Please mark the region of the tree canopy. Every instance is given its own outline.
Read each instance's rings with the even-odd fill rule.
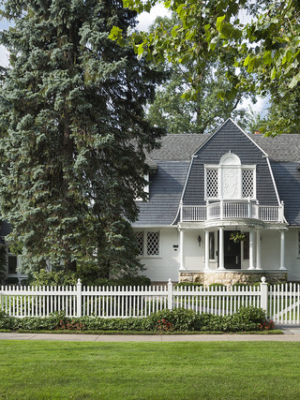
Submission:
[[[299,64],[300,60],[300,50],[299,21],[300,3],[296,0],[277,1],[271,0],[209,0],[198,1],[192,0],[188,2],[184,0],[164,0],[163,4],[178,15],[179,21],[169,33],[162,25],[149,34],[141,32],[132,36],[136,52],[141,56],[157,61],[166,60],[184,65],[191,62],[195,63],[195,73],[192,80],[193,87],[186,96],[195,98],[198,90],[197,82],[207,62],[213,59],[228,65],[233,65],[235,70],[226,71],[227,78],[231,83],[231,87],[218,91],[221,99],[235,97],[240,88],[264,95],[268,94],[280,96],[281,101],[287,102],[291,93],[299,88],[300,76]],[[149,11],[159,0],[124,0],[124,5],[139,11]],[[113,35],[116,39],[122,35],[120,30],[115,29]],[[280,124],[273,127],[277,132],[281,131]],[[239,73],[246,68],[247,75]],[[247,17],[241,18],[243,11]]]
[[[136,261],[137,247],[130,223],[136,219],[138,210],[134,202],[134,197],[143,197],[144,175],[147,170],[143,149],[152,150],[161,134],[161,130],[153,127],[145,120],[144,105],[154,98],[154,86],[159,80],[160,74],[150,69],[143,59],[138,61],[131,46],[120,46],[108,38],[110,31],[114,25],[125,31],[135,25],[136,13],[123,7],[121,0],[86,1],[76,0],[7,0],[2,3],[2,16],[13,22],[13,27],[0,33],[0,42],[10,50],[10,66],[3,75],[0,91],[1,132],[0,149],[1,164],[0,177],[0,200],[1,216],[11,223],[12,229],[9,239],[13,242],[14,250],[22,254],[22,264],[28,270],[38,270],[50,263],[53,268],[69,271],[76,271],[80,274],[107,277],[109,272],[124,271],[135,271],[142,266]]]
[[[165,60],[158,63],[168,74],[168,79],[161,85],[157,89],[155,100],[148,110],[148,117],[153,124],[163,127],[169,133],[203,133],[212,131],[230,117],[234,118],[236,117],[243,118],[247,111],[240,107],[243,100],[250,96],[255,102],[255,94],[246,92],[241,88],[237,91],[235,97],[220,99],[219,92],[231,88],[231,83],[226,76],[226,72],[230,70],[234,72],[234,66],[222,63],[217,60],[210,59],[206,62],[196,83],[192,78],[197,75],[196,70],[197,66],[195,62],[187,62],[183,65],[175,61],[174,62]],[[171,18],[166,17],[162,18],[158,17],[150,28],[150,34],[158,29],[162,27],[170,34],[172,30],[180,21],[177,14],[173,13]],[[196,87],[197,90],[194,96],[185,96]]]

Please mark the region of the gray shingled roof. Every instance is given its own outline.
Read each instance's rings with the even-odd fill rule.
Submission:
[[[190,161],[191,157],[195,152],[211,135],[203,134],[169,134],[162,139],[160,148],[153,151],[150,154],[151,159],[155,161]]]
[[[150,195],[150,201],[146,202],[137,202],[140,210],[139,216],[139,220],[134,223],[134,227],[149,225],[171,225],[177,213],[183,188],[187,174],[189,162],[177,162],[175,161],[165,162],[157,161],[158,167],[156,174],[150,175],[149,189]]]
[[[162,139],[160,149],[156,149],[148,155],[153,162],[158,160],[165,161],[189,161],[191,157],[213,134],[169,134]],[[268,154],[270,159],[276,161],[283,161],[300,162],[300,134],[283,134],[273,137],[265,137],[262,135],[247,135],[251,139]]]
[[[150,183],[150,202],[139,203],[140,211],[139,220],[133,225],[137,226],[146,225],[168,225],[172,223],[176,215],[185,182],[191,157],[200,148],[211,138],[213,134],[171,134],[162,138],[161,147],[148,154],[147,158],[151,167],[158,165],[158,169]],[[285,215],[288,221],[292,225],[300,225],[300,173],[297,169],[300,163],[300,134],[283,134],[273,138],[260,135],[246,135],[251,139],[263,150],[267,153],[270,159],[279,194],[281,200],[285,202]],[[225,131],[231,128],[232,121],[228,120],[220,129]]]
[[[282,134],[274,137],[265,137],[262,135],[249,135],[269,156],[270,160],[281,161],[300,162],[300,134]]]
[[[277,186],[280,198],[284,203],[284,213],[287,220],[290,225],[300,225],[300,173],[298,169],[298,163],[292,162],[272,162],[271,164],[274,176]]]

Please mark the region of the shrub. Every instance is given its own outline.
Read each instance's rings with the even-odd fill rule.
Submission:
[[[4,281],[5,285],[17,285],[19,284],[19,280],[18,278],[10,277],[8,279],[7,277]]]
[[[238,316],[245,321],[253,322],[257,324],[264,322],[266,319],[265,313],[262,308],[257,308],[253,306],[249,306],[247,307],[240,307],[236,314],[234,314]]]
[[[41,269],[39,272],[35,272],[33,278],[30,283],[30,285],[35,286],[70,286],[76,285],[77,281],[75,273],[71,272],[67,274],[63,271],[46,271],[45,269]]]
[[[214,290],[216,290],[221,289],[227,287],[223,284],[219,283],[213,283],[209,285],[210,288],[214,288]]]
[[[243,288],[249,287],[249,285],[245,283],[241,283],[237,282],[238,283],[235,283],[231,286],[234,287],[238,288],[242,288],[245,287]]]
[[[116,279],[107,279],[103,278],[91,279],[84,279],[83,277],[82,281],[83,285],[88,286],[104,287],[111,286],[115,287],[118,286],[150,286],[151,284],[151,280],[145,276],[131,276],[127,275],[123,277]]]
[[[175,288],[180,287],[203,287],[203,284],[198,282],[180,282],[175,285]]]
[[[265,321],[257,326],[261,330],[273,330],[274,328],[274,324],[272,320],[268,321]]]
[[[180,308],[171,311],[167,309],[154,313],[147,317],[144,323],[145,330],[149,330],[153,331],[157,330],[161,330],[160,327],[162,324],[158,322],[164,320],[166,324],[170,323],[172,327],[172,330],[177,331],[195,331],[195,322],[197,318],[196,312],[192,310],[187,310]]]
[[[144,318],[103,318],[87,316],[79,318],[67,318],[63,312],[56,312],[45,318],[39,317],[27,317],[23,318],[9,317],[2,310],[0,313],[0,329],[19,330],[87,330],[92,331],[96,330],[105,331],[159,331],[163,332],[168,331],[175,331],[184,332],[188,331],[233,332],[244,331],[265,330],[274,329],[273,321],[267,322],[263,309],[251,307],[243,307],[235,314],[226,316],[214,315],[208,313],[198,314],[194,311],[180,308],[172,310],[163,310]]]

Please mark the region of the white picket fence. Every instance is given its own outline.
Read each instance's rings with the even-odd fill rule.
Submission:
[[[8,315],[18,317],[45,317],[56,311],[63,310],[68,317],[94,316],[109,318],[143,317],[160,310],[182,308],[191,309],[199,313],[209,313],[217,315],[226,315],[234,313],[241,307],[250,305],[263,308],[275,323],[286,324],[300,324],[300,285],[288,284],[278,286],[274,285],[269,288],[263,277],[259,287],[234,287],[230,288],[204,287],[174,287],[171,281],[165,286],[137,287],[83,287],[79,280],[76,286],[66,287],[19,287],[1,286],[0,291],[0,308]]]

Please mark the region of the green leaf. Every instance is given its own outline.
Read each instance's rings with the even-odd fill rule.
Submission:
[[[118,27],[114,26],[113,26],[108,37],[111,40],[115,41],[119,44],[123,44],[123,38],[122,34],[123,30]]]
[[[274,66],[271,71],[271,76],[270,74],[271,80],[274,80],[276,77],[276,69]]]
[[[222,23],[224,20],[226,16],[227,15],[223,15],[223,16],[217,18],[216,27],[219,32],[221,32]]]
[[[300,73],[299,73],[295,76],[294,76],[292,80],[288,86],[291,90],[292,89],[297,86],[300,80]]]

